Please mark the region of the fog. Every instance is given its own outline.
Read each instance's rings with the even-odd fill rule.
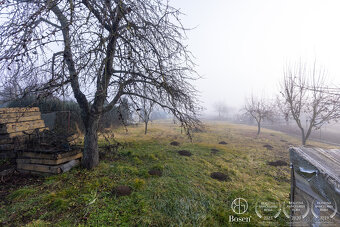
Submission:
[[[169,3],[184,13],[182,22],[185,27],[194,29],[188,31],[187,43],[194,56],[198,65],[196,69],[203,78],[196,82],[206,113],[210,114],[214,112],[213,104],[217,102],[223,102],[231,107],[238,108],[244,105],[245,97],[252,93],[264,95],[270,98],[277,94],[278,84],[283,75],[283,69],[285,65],[299,61],[310,63],[315,61],[327,70],[329,78],[334,86],[340,86],[340,69],[339,65],[340,53],[340,16],[339,12],[340,2],[335,0],[243,0],[215,0],[211,1],[195,0],[173,0]]]

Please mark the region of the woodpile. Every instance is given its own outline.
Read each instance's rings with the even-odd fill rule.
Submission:
[[[74,134],[58,133],[48,130],[42,118],[38,107],[33,108],[0,108],[0,159],[6,160],[11,159],[19,172],[34,174],[57,174],[68,171],[73,167],[78,165],[82,156],[82,153],[80,148],[74,145],[77,138]],[[1,173],[8,170],[1,170]]]
[[[15,151],[19,149],[24,149],[25,144],[25,140],[28,139],[30,134],[34,132],[34,130],[42,130],[49,129],[45,127],[44,121],[41,119],[41,115],[38,107],[31,108],[0,108],[0,158],[15,158]]]
[[[69,151],[52,151],[54,152],[42,151],[39,152],[35,151],[30,151],[28,150],[19,152],[17,160],[16,159],[17,165],[17,170],[20,172],[34,174],[40,174],[44,173],[49,174],[57,174],[65,172],[69,170],[75,166],[79,165],[82,154],[81,149],[74,149]]]

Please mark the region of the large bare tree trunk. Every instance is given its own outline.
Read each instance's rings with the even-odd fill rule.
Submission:
[[[89,117],[87,121],[84,125],[86,125],[85,126],[84,149],[82,161],[82,166],[88,169],[91,169],[98,165],[99,161],[98,140],[98,136],[97,132],[98,130],[99,118],[97,118]]]

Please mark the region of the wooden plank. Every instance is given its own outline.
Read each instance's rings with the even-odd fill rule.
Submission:
[[[29,151],[23,151],[18,153],[18,157],[21,158],[26,158],[41,159],[45,159],[54,160],[61,159],[76,155],[80,153],[81,154],[82,154],[80,149],[76,149],[68,152],[62,152],[56,153],[58,152],[52,153],[48,153]]]
[[[66,163],[60,165],[54,166],[43,165],[35,164],[31,164],[17,163],[17,169],[20,171],[24,170],[25,171],[29,171],[46,173],[59,174],[57,173],[66,172],[70,170],[70,169],[80,164],[80,160],[78,159],[74,160],[72,160]]]
[[[60,159],[68,157],[72,155],[74,155],[79,153],[83,154],[82,153],[81,149],[77,149],[73,150],[69,152],[59,153],[57,156],[58,159]]]
[[[15,118],[29,117],[34,116],[41,116],[41,113],[39,112],[25,112],[19,113],[13,112],[15,113],[6,113],[0,114],[0,119]]]
[[[34,175],[45,176],[50,176],[53,174],[51,173],[46,173],[34,171],[25,170],[21,169],[17,169],[17,171],[21,172],[19,173],[28,174]]]
[[[28,164],[18,163],[17,166],[18,169],[25,170],[40,172],[48,173],[52,173],[56,174],[61,173],[61,170],[59,165],[57,166],[40,165],[38,164]]]
[[[57,154],[53,153],[42,153],[34,152],[24,151],[22,152],[18,152],[18,157],[21,158],[27,158],[44,159],[57,159]]]
[[[23,108],[0,108],[0,114],[9,113],[27,112],[40,112],[39,107],[25,107]]]
[[[24,159],[18,158],[16,161],[21,164],[30,164],[28,163],[35,164],[54,165],[57,165],[62,164],[66,162],[68,162],[72,160],[78,159],[82,157],[82,153],[78,153],[78,154],[71,156],[59,159],[40,159],[30,158]]]
[[[38,115],[32,116],[15,117],[11,118],[0,118],[0,124],[16,123],[23,122],[32,121],[41,120],[40,112]]]
[[[0,141],[16,138],[14,137],[29,136],[25,134],[31,134],[33,133],[35,129],[31,130],[28,130],[16,132],[5,134],[0,134]],[[48,130],[48,127],[43,127],[41,128],[35,128],[40,130],[38,131]]]
[[[43,120],[33,120],[35,121],[30,121],[14,123],[1,124],[0,127],[0,133],[3,134],[18,132],[30,130],[33,130],[37,128],[41,128],[45,127],[45,124]]]

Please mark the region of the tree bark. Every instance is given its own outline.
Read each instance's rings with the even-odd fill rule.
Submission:
[[[145,136],[147,134],[148,124],[148,122],[145,122]]]
[[[306,141],[307,139],[304,133],[304,130],[302,130],[302,145],[306,145]]]
[[[85,127],[84,148],[82,161],[82,165],[84,168],[91,169],[98,165],[99,164],[99,160],[98,139],[98,135],[97,131],[98,131],[99,118],[89,117],[87,121],[88,122],[84,122]]]
[[[262,123],[258,122],[258,128],[257,135],[261,134],[260,133],[261,128],[261,124]]]

